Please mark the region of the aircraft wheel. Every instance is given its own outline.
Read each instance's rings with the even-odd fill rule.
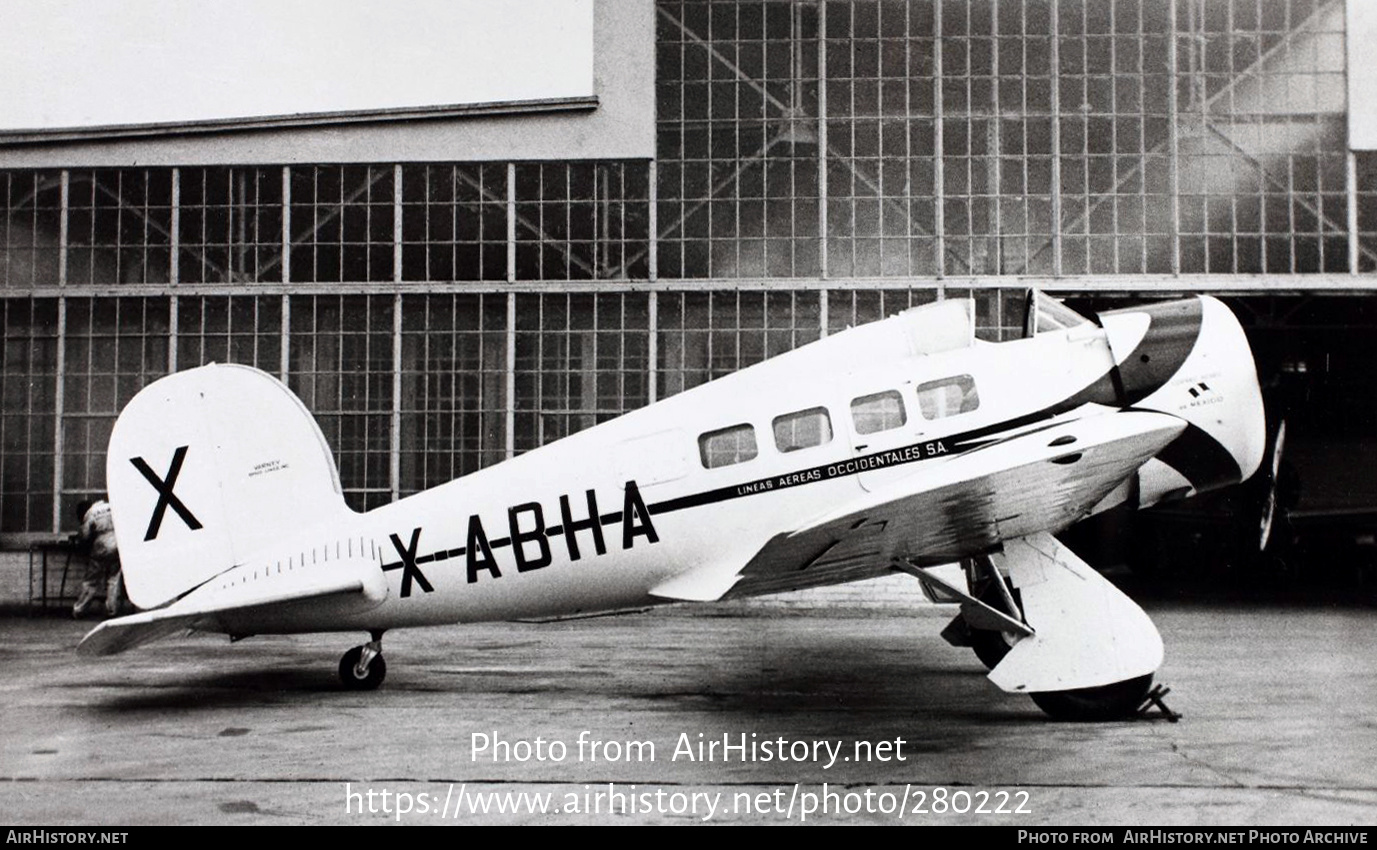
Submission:
[[[386,664],[384,658],[380,655],[375,656],[367,668],[367,673],[363,676],[358,675],[357,667],[364,647],[360,646],[347,651],[342,657],[339,667],[339,677],[347,690],[372,690],[377,689],[384,679],[386,674]]]
[[[1134,714],[1141,705],[1151,687],[1153,674],[1098,687],[1061,691],[1031,693],[1031,699],[1046,713],[1055,720],[1080,722],[1094,722],[1124,719]]]
[[[1002,661],[1012,647],[1009,636],[1003,632],[980,629],[969,629],[970,646],[978,658],[988,669],[992,669]]]

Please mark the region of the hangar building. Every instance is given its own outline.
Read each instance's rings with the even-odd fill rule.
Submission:
[[[212,32],[186,44],[140,96],[164,111],[107,118],[40,113],[27,124],[0,127],[0,393],[0,542],[12,550],[72,529],[72,505],[104,490],[105,444],[119,409],[143,386],[166,373],[213,361],[249,363],[281,377],[315,414],[335,452],[349,504],[365,510],[511,456],[843,328],[938,298],[974,297],[984,339],[1020,335],[1027,288],[1037,286],[1093,306],[1122,298],[1205,291],[1231,296],[1271,374],[1304,375],[1315,413],[1296,427],[1370,434],[1377,425],[1373,292],[1377,277],[1377,118],[1363,52],[1377,27],[1356,0],[573,0],[554,26],[572,58],[531,92],[433,93],[365,104],[244,102],[214,113],[179,98],[224,70],[211,59],[229,39]],[[414,16],[379,28],[366,59],[402,64],[444,49],[445,30]],[[543,66],[551,55],[519,39],[477,60],[504,70]],[[239,93],[265,96],[288,82],[244,69]],[[269,39],[264,26],[266,68],[310,39]],[[467,28],[500,27],[481,14]]]

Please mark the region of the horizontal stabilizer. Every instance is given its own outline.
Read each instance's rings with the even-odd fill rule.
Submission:
[[[193,630],[202,615],[169,616],[161,610],[136,614],[104,621],[85,636],[77,648],[78,653],[89,656],[113,655],[167,636]]]
[[[1004,691],[1033,693],[1098,687],[1151,674],[1161,666],[1164,646],[1155,625],[1139,606],[1049,534],[1041,533],[1007,542],[1004,553],[993,557],[1002,561],[1019,596],[1025,617],[1035,633],[1018,641],[988,677]]]
[[[227,611],[255,608],[348,593],[358,593],[373,601],[380,601],[386,596],[386,587],[379,565],[366,559],[353,559],[303,567],[269,574],[269,568],[237,567],[214,579],[166,607],[105,621],[85,636],[77,648],[83,655],[106,655],[115,654],[165,636],[197,628],[199,624]]]

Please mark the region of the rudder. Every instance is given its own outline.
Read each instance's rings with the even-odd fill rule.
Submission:
[[[161,605],[244,560],[269,542],[328,519],[348,515],[332,454],[314,418],[287,387],[265,372],[246,366],[213,364],[169,375],[145,387],[122,411],[112,431],[107,457],[107,481],[127,593],[141,609]]]

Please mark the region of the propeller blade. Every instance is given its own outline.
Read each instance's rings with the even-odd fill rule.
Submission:
[[[1266,484],[1267,489],[1261,513],[1258,552],[1265,550],[1270,538],[1275,522],[1278,498],[1279,473],[1284,449],[1286,426],[1286,421],[1281,419],[1269,449],[1270,462]]]

